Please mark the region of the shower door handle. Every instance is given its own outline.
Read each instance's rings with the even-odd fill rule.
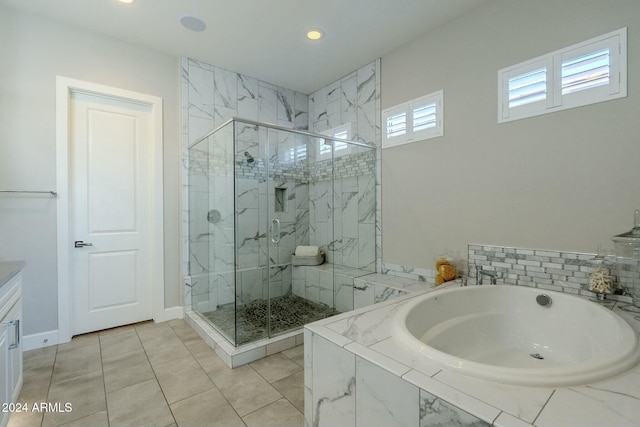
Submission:
[[[277,244],[279,243],[281,238],[280,235],[280,222],[279,220],[274,218],[272,221],[271,226],[271,239],[272,243]]]

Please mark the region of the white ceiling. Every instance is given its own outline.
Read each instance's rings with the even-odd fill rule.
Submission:
[[[0,0],[0,4],[53,19],[73,26],[87,29],[168,54],[186,56],[308,94],[342,77],[424,33],[444,24],[489,0],[172,0],[137,0],[129,6],[110,0]],[[206,31],[198,33],[189,31],[180,25],[179,21],[182,16],[196,16],[207,24]],[[326,35],[319,43],[305,39],[306,30],[320,27]]]

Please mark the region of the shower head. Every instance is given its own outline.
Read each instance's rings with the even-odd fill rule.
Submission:
[[[244,154],[246,158],[247,162],[248,163],[250,164],[254,162],[255,160],[248,151],[245,151]]]

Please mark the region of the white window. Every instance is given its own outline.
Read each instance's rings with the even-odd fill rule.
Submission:
[[[601,36],[498,71],[499,88],[498,111],[498,119],[499,123],[614,99],[626,96],[626,27]]]
[[[297,162],[301,161],[306,160],[307,156],[307,145],[305,141],[296,146],[292,147],[285,151],[284,156],[284,161],[288,163],[293,162]]]
[[[436,137],[443,135],[443,121],[444,117],[443,98],[443,90],[418,98],[406,103],[389,108],[383,111],[383,141],[382,148],[387,148]]]
[[[334,156],[339,156],[351,153],[351,147],[348,143],[339,141],[332,141],[330,138],[320,143],[318,150],[318,159],[330,158],[332,153],[332,143],[333,145],[333,150]],[[338,139],[349,140],[352,138],[351,123],[347,123],[332,129],[320,133]]]

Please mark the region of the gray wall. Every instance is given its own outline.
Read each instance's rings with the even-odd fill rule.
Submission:
[[[0,189],[22,189],[45,190],[56,189],[55,117],[56,75],[73,78],[159,96],[164,99],[164,160],[165,308],[181,305],[180,288],[179,200],[180,180],[179,106],[179,59],[137,47],[114,40],[0,7],[0,98]],[[28,335],[57,329],[57,303],[56,202],[52,196],[8,196],[0,196],[0,261],[27,260],[24,275],[24,333]]]
[[[634,209],[640,208],[640,86],[637,80],[640,73],[640,2],[633,0],[602,1],[598,0],[495,0],[387,55],[382,58],[382,109],[444,88],[445,104],[445,137],[382,150],[383,261],[415,267],[433,268],[433,262],[441,253],[466,254],[466,243],[482,243],[508,246],[594,252],[598,243],[612,248],[610,237],[631,229]],[[628,26],[628,97],[621,99],[497,125],[497,70],[597,36],[624,26]]]

